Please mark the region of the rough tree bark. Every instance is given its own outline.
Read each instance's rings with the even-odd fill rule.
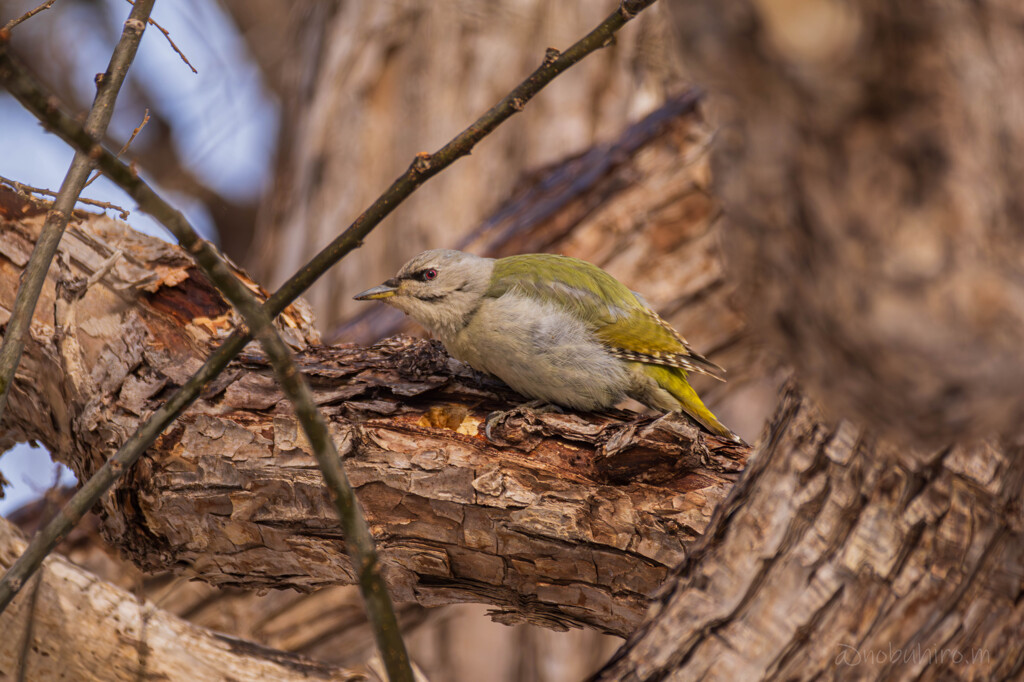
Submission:
[[[449,359],[435,343],[398,337],[368,348],[307,346],[313,338],[301,305],[283,320],[333,427],[381,550],[395,597],[427,604],[477,600],[499,606],[496,617],[506,622],[528,621],[556,628],[580,625],[623,635],[638,625],[650,596],[700,533],[744,461],[746,451],[705,435],[678,417],[541,415],[497,428],[508,447],[494,447],[476,431],[489,410],[516,400],[501,387]],[[243,358],[162,439],[103,504],[104,533],[143,567],[174,569],[217,584],[305,588],[351,581],[335,517],[316,468],[263,360],[255,354]],[[81,477],[88,476],[151,408],[195,367],[214,339],[233,326],[232,314],[178,248],[131,232],[110,219],[89,217],[69,232],[34,320],[31,342],[4,423],[7,438],[39,440]],[[39,218],[14,207],[0,234],[0,306],[9,305]]]
[[[711,679],[812,679],[834,675],[856,679],[1018,679],[1024,669],[1024,612],[1020,599],[1024,582],[1024,536],[1020,508],[1022,488],[1021,445],[991,443],[923,452],[894,446],[847,422],[828,424],[810,404],[792,392],[784,397],[764,443],[699,544],[676,572],[647,621],[596,679],[612,681]]]

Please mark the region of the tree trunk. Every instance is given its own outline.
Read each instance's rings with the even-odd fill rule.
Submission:
[[[670,4],[686,62],[699,82],[711,89],[721,129],[714,152],[716,188],[731,226],[724,236],[744,310],[754,328],[798,373],[803,385],[829,415],[855,420],[902,442],[940,447],[949,441],[1022,433],[1024,370],[1024,237],[1020,188],[1024,177],[1024,99],[1023,7],[1003,2],[927,2],[910,5],[873,0],[851,7],[833,0],[800,0],[780,5],[745,0],[737,3],[691,2]]]
[[[834,676],[864,679],[1014,679],[1022,675],[1024,619],[1020,598],[1024,575],[1024,539],[1019,508],[1022,490],[1021,445],[987,444],[925,452],[895,447],[846,422],[830,424],[792,390],[783,399],[763,445],[699,543],[673,575],[652,614],[596,679],[612,681],[711,679],[811,679]]]

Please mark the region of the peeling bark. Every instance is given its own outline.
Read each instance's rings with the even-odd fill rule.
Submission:
[[[366,680],[365,672],[344,670],[273,650],[198,627],[93,576],[61,557],[49,557],[37,576],[0,616],[0,672],[1,679],[51,680],[62,679],[131,682],[144,679],[192,680],[215,682],[223,680]],[[9,522],[0,519],[0,566],[8,568],[27,543]]]
[[[628,634],[640,620],[651,595],[703,528],[744,462],[747,451],[703,434],[680,417],[642,418],[623,411],[604,415],[522,415],[494,429],[503,446],[488,443],[479,430],[488,411],[518,400],[504,388],[452,360],[433,342],[397,337],[367,348],[315,346],[306,310],[299,305],[282,323],[333,429],[379,545],[395,598],[433,605],[462,601],[489,602],[503,622],[528,621],[556,628],[584,625],[609,633]],[[143,567],[173,569],[220,585],[309,588],[351,582],[351,571],[320,474],[261,356],[254,352],[239,359],[171,429],[103,503],[103,532]],[[161,400],[196,368],[213,341],[231,329],[232,313],[177,248],[132,232],[107,218],[88,217],[69,230],[32,328],[32,337],[4,424],[9,438],[41,440],[81,478],[88,476]],[[0,243],[0,306],[11,305],[21,263],[40,219],[7,212]],[[123,254],[95,284],[82,285],[116,249]]]

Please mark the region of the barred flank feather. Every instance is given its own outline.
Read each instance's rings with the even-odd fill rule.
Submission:
[[[616,357],[625,360],[649,364],[667,366],[705,374],[721,381],[725,381],[724,375],[725,370],[702,356],[694,353],[687,355],[657,351],[645,352],[635,351],[618,348],[610,348],[609,352]]]

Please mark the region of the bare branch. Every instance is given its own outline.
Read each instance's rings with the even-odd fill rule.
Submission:
[[[37,194],[56,197],[58,193],[48,189],[35,187],[0,176],[0,184],[4,184],[9,186],[20,194],[27,196],[30,194]],[[130,211],[112,203],[81,197],[77,197],[76,203],[84,204],[94,206],[108,210],[113,210],[118,212],[121,219],[126,220],[130,213]],[[90,183],[86,182],[86,186]]]
[[[151,18],[147,21],[162,33],[171,47],[179,56],[182,60],[190,69],[194,74],[198,74],[197,70],[178,47],[171,38],[169,32],[160,25],[154,20]],[[130,4],[135,5],[134,0],[125,0]]]
[[[43,575],[37,573],[34,577],[25,619],[26,623],[23,638],[19,648],[17,664],[18,682],[25,682],[28,678],[27,673],[29,656],[35,635],[35,627],[37,620],[37,613],[39,593],[43,580]],[[57,503],[62,475],[60,466],[55,463],[53,483],[46,491],[43,498],[44,502],[42,513],[45,523],[51,521],[54,514],[57,510]]]
[[[149,121],[150,119],[149,109],[146,107],[142,122],[133,130],[129,138],[117,153],[118,159],[125,154],[136,137]],[[101,174],[98,170],[84,185],[87,187],[92,184]],[[124,212],[121,217],[122,220],[126,219],[127,212]]]
[[[42,576],[38,574],[33,579],[25,621],[24,631],[19,649],[16,667],[18,682],[26,682],[27,678],[27,662],[34,635],[34,625],[36,621],[36,612],[40,587],[42,580]]]
[[[54,4],[56,0],[47,0],[33,9],[20,16],[8,22],[2,29],[3,32],[9,32],[12,28],[37,14],[50,8]]]

